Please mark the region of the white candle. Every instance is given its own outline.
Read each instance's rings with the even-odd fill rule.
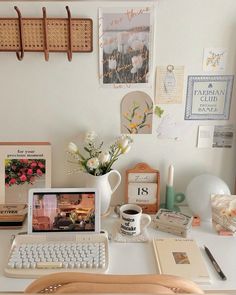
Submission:
[[[169,186],[173,186],[174,174],[174,166],[172,165],[169,166],[168,175],[168,180],[167,185]]]

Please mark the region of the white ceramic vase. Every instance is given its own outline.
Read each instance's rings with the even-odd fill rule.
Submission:
[[[120,173],[116,170],[111,170],[111,171],[103,175],[99,176],[95,176],[90,174],[86,174],[86,186],[90,188],[97,188],[100,196],[101,204],[100,202],[101,210],[101,215],[105,215],[109,210],[112,195],[118,187],[121,182],[121,177]],[[117,179],[116,183],[112,189],[111,187],[109,177],[109,176],[113,174],[117,175]]]

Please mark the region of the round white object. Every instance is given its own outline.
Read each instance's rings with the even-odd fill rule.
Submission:
[[[212,217],[211,208],[211,194],[223,194],[230,195],[230,191],[227,185],[224,181],[217,177],[213,175],[204,174],[196,177],[191,181],[187,187],[185,194],[188,205],[191,210],[195,215],[199,216],[201,220],[206,221],[210,221]]]

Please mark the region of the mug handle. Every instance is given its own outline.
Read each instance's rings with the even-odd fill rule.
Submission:
[[[121,182],[121,177],[120,173],[116,170],[111,170],[109,173],[110,176],[112,173],[117,175],[118,177],[117,182],[113,189],[112,190],[111,194],[112,193],[113,194],[116,190],[120,184]]]
[[[151,218],[150,215],[146,214],[142,214],[141,219],[141,223],[144,230],[151,222]]]

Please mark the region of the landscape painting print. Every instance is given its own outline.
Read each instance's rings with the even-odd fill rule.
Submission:
[[[150,86],[150,80],[152,48],[152,33],[153,29],[152,18],[152,11],[151,7],[146,7],[142,8],[103,8],[99,10],[99,36],[100,58],[100,81],[103,86],[108,86],[118,88],[141,86]]]

